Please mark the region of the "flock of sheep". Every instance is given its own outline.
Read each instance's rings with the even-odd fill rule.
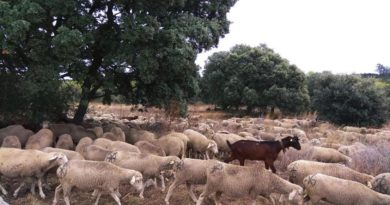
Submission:
[[[167,194],[163,203],[169,205],[175,189],[181,185],[185,185],[192,200],[198,205],[204,204],[205,198],[212,198],[216,204],[221,204],[220,199],[224,195],[236,198],[247,197],[255,204],[259,195],[273,204],[314,204],[373,205],[390,204],[390,173],[382,173],[374,177],[372,173],[361,173],[349,167],[353,162],[353,156],[370,146],[390,139],[390,131],[351,127],[345,127],[341,130],[324,129],[329,124],[316,125],[314,121],[291,119],[274,120],[253,118],[233,118],[221,121],[192,119],[192,124],[185,123],[181,130],[172,131],[163,135],[132,127],[121,121],[96,121],[87,128],[72,124],[58,124],[45,122],[42,129],[35,133],[19,125],[13,125],[0,129],[0,177],[20,179],[18,188],[12,193],[12,197],[18,197],[19,192],[24,186],[29,185],[31,193],[35,195],[35,188],[38,187],[40,197],[45,198],[44,188],[48,174],[55,174],[59,182],[54,192],[53,204],[58,204],[61,194],[66,205],[70,205],[72,188],[90,192],[97,205],[102,194],[109,194],[117,204],[121,204],[120,185],[126,183],[134,187],[140,199],[147,200],[144,196],[145,188],[152,186]],[[279,154],[279,162],[289,162],[285,165],[279,164],[280,171],[285,166],[285,176],[281,173],[273,173],[261,166],[240,166],[222,162],[230,151],[227,141],[233,143],[242,140],[263,141],[261,140],[277,141],[287,136],[298,136],[303,150],[289,150]],[[194,192],[194,185],[204,185],[199,198]],[[5,196],[9,195],[7,187],[0,182],[0,191]],[[168,178],[172,178],[169,187],[165,184]],[[0,205],[7,204],[0,196]]]

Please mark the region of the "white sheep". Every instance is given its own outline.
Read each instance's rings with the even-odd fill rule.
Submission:
[[[45,147],[49,147],[53,145],[54,140],[53,133],[51,130],[43,128],[43,129],[40,130],[35,134],[29,137],[29,138],[26,143],[26,149],[41,149]]]
[[[112,127],[114,128],[111,128],[110,132],[106,132],[101,136],[104,138],[109,139],[113,141],[120,141],[124,142],[126,141],[126,137],[124,132],[123,132],[121,128],[117,127]]]
[[[65,124],[66,123],[58,123],[60,124],[50,123],[46,121],[44,121],[42,127],[45,128],[50,129],[53,133],[55,138],[57,138],[61,135],[64,134],[68,134],[72,136],[73,141],[77,144],[80,140],[81,139],[85,137],[89,137],[93,139],[97,138],[96,130],[94,129],[86,129],[82,126],[69,123]]]
[[[377,192],[385,194],[390,195],[390,173],[383,173],[374,177],[370,182],[370,188]]]
[[[55,153],[62,153],[66,156],[68,160],[83,160],[84,158],[81,154],[75,151],[58,148],[46,147],[40,150],[47,153],[57,152]]]
[[[158,139],[144,139],[147,141],[153,144],[162,148],[167,156],[177,156],[183,158],[185,157],[185,146],[182,140],[176,137],[162,137]]]
[[[220,132],[216,132],[212,137],[212,141],[213,139],[217,144],[219,151],[224,152],[230,152],[230,149],[226,142],[227,140],[231,143],[233,143],[237,141],[245,139],[240,136],[235,134],[223,131],[218,131]]]
[[[189,140],[189,147],[191,147],[193,151],[198,152],[204,155],[204,159],[209,159],[209,155],[208,152],[210,151],[215,154],[219,153],[218,152],[218,147],[217,143],[213,140],[209,139],[205,136],[198,132],[191,129],[188,129],[183,132],[188,138]]]
[[[60,136],[59,136],[58,140],[55,146],[57,148],[71,150],[75,149],[74,148],[74,144],[72,138],[73,137],[68,134],[64,134]]]
[[[310,159],[313,160],[321,162],[336,163],[349,163],[353,160],[351,158],[343,154],[336,150],[331,148],[327,148],[323,147],[313,146],[313,150]]]
[[[122,151],[135,152],[140,153],[140,151],[138,147],[134,145],[121,141],[114,141],[104,138],[97,138],[93,143],[93,145],[96,145],[108,150],[113,151]]]
[[[201,205],[204,199],[212,194],[216,193],[215,198],[216,204],[220,204],[219,199],[223,193],[224,194],[237,197],[249,195],[253,201],[253,204],[256,204],[256,199],[258,195],[268,198],[271,193],[289,194],[289,199],[291,200],[295,199],[299,201],[299,205],[303,203],[303,190],[300,186],[293,184],[270,172],[263,168],[255,167],[241,166],[217,162],[217,163],[207,168],[207,182],[205,187],[197,202],[197,205]]]
[[[318,204],[321,199],[325,201],[333,204],[352,205],[386,205],[390,204],[390,196],[376,192],[372,190],[366,186],[356,182],[322,174],[313,174],[315,175],[310,175],[304,178],[303,183],[305,191],[310,199],[310,204]]]
[[[0,148],[0,175],[2,175],[11,178],[28,178],[35,177],[38,181],[39,193],[42,198],[45,198],[42,188],[42,178],[48,170],[62,162],[67,160],[66,156],[61,153],[47,153],[37,150],[24,150],[12,148]],[[20,189],[25,185],[24,179],[22,183],[14,192],[14,197],[16,197]],[[8,194],[6,191],[0,184],[0,188],[4,195]]]
[[[122,130],[125,132],[126,137],[126,141],[132,144],[134,144],[139,141],[143,140],[151,142],[157,139],[156,135],[154,133],[144,130],[133,128],[130,128]]]
[[[187,189],[192,200],[195,202],[197,201],[197,197],[195,195],[193,191],[193,184],[206,184],[207,175],[206,172],[208,167],[216,163],[216,160],[207,160],[191,159],[187,158],[176,164],[173,170],[174,172],[174,181],[170,186],[166,195],[165,200],[166,204],[169,205],[169,201],[171,196],[173,192],[178,186],[182,184],[186,184]]]
[[[187,150],[187,146],[188,146],[189,139],[185,134],[177,132],[171,132],[166,135],[163,136],[159,139],[166,138],[175,138],[179,139],[183,142],[184,148],[184,153],[183,157],[184,157]]]
[[[298,160],[293,162],[288,165],[287,169],[289,176],[290,181],[303,187],[303,179],[307,176],[313,174],[320,173],[348,180],[351,180],[367,185],[369,181],[371,181],[374,177],[370,175],[358,172],[341,164],[335,163],[325,163],[312,161],[302,160]]]
[[[61,184],[56,188],[53,203],[53,205],[56,205],[58,200],[58,194],[63,190],[64,200],[66,205],[70,205],[70,201],[69,196],[73,187],[76,187],[81,190],[91,191],[96,190],[97,197],[96,198],[95,205],[97,205],[102,193],[109,193],[118,205],[122,204],[117,194],[121,182],[128,182],[139,191],[143,186],[143,177],[140,172],[133,170],[121,168],[108,162],[101,162],[78,160],[72,160],[60,166],[57,171],[57,176]]]
[[[180,162],[179,158],[175,156],[165,156],[165,157],[148,154],[133,153],[129,154],[127,159],[116,159],[115,153],[119,152],[115,152],[107,156],[106,160],[114,164],[124,168],[136,170],[142,173],[145,181],[149,179],[155,180],[155,178],[159,177],[161,181],[162,185],[162,191],[165,190],[165,183],[162,174],[163,171],[173,169],[174,165]],[[144,199],[143,195],[145,187],[147,183],[145,183],[139,196]],[[155,182],[155,188],[157,185]]]
[[[24,147],[29,137],[34,134],[34,132],[30,130],[26,129],[21,125],[10,125],[10,126],[0,129],[0,142],[2,142],[5,137],[12,135],[17,136],[20,142],[22,147]]]
[[[76,152],[80,153],[84,150],[86,146],[93,144],[93,140],[89,137],[85,137],[81,139],[80,140],[77,145],[75,149]]]
[[[141,153],[150,154],[152,154],[160,156],[166,156],[165,152],[164,151],[161,147],[154,145],[151,143],[147,141],[142,140],[137,142],[134,145],[138,147],[140,149]]]
[[[359,142],[355,142],[354,144],[350,145],[341,145],[337,150],[341,153],[347,156],[351,157],[355,154],[367,148],[367,146]]]
[[[85,147],[80,153],[86,160],[99,161],[104,161],[105,157],[109,154],[111,154],[113,151],[103,148],[99,146],[95,145],[92,144]]]
[[[6,136],[3,141],[1,147],[16,148],[21,149],[21,144],[18,137],[13,135],[9,135],[11,136]]]

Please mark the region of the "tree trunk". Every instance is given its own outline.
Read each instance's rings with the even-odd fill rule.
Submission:
[[[95,85],[93,89],[92,88],[93,83],[96,78],[97,71],[100,66],[102,62],[102,58],[99,54],[98,50],[94,50],[93,54],[94,58],[93,62],[89,70],[88,74],[83,83],[80,101],[76,112],[74,116],[73,121],[75,124],[81,124],[85,115],[87,111],[90,100],[93,99],[100,85]]]
[[[81,96],[77,110],[74,116],[73,121],[76,124],[81,124],[83,121],[83,119],[87,111],[90,100],[90,89],[86,87],[83,86]]]

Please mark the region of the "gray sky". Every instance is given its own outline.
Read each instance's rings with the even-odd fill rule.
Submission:
[[[386,0],[239,0],[227,16],[231,22],[230,33],[220,40],[219,46],[199,55],[195,63],[203,67],[206,59],[211,54],[218,51],[227,51],[236,44],[246,44],[252,46],[257,46],[263,43],[297,66],[306,73],[310,71],[320,72],[326,70],[335,73],[351,73],[374,72],[378,63],[390,66],[390,1]]]

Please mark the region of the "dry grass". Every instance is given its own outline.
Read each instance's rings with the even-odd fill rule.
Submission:
[[[374,145],[370,145],[365,149],[357,153],[352,156],[352,163],[350,166],[351,168],[364,173],[370,174],[375,176],[381,173],[389,172],[390,168],[390,143],[386,141],[379,141]]]

